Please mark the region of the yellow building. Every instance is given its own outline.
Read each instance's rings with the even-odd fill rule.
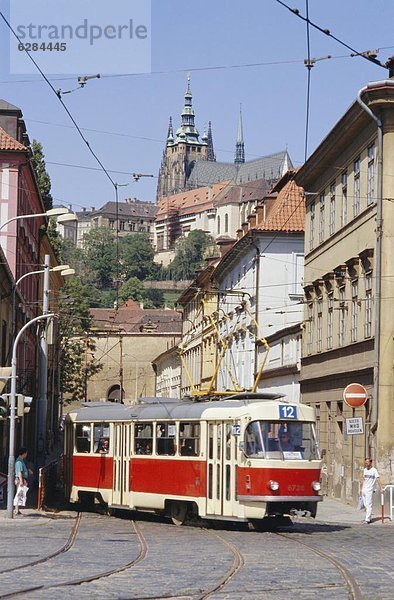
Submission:
[[[329,494],[342,499],[355,499],[359,492],[360,469],[365,456],[372,454],[383,482],[394,481],[394,401],[394,340],[394,268],[392,259],[394,248],[394,79],[368,85],[359,92],[358,98],[330,132],[296,175],[296,182],[305,189],[307,204],[305,240],[305,322],[301,376],[302,401],[315,406],[319,422],[320,447],[326,451],[324,484]],[[347,384],[358,382],[367,388],[368,399],[364,407],[352,409],[344,401],[343,392]],[[349,418],[361,418],[364,434],[349,435]]]

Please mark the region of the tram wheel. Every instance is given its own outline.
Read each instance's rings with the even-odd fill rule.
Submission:
[[[177,526],[183,525],[186,519],[187,515],[187,507],[186,503],[182,502],[172,502],[170,506],[170,517],[173,523]]]

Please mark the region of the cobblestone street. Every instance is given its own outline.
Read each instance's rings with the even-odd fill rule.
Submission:
[[[0,524],[2,544],[0,575],[0,597],[56,598],[101,598],[105,599],[180,598],[252,599],[265,598],[275,600],[296,596],[303,599],[322,598],[392,599],[394,594],[393,563],[394,559],[393,524],[387,521],[383,526],[376,516],[372,525],[362,525],[362,512],[332,500],[324,500],[317,520],[297,518],[293,526],[284,527],[277,531],[256,532],[241,525],[206,522],[178,528],[158,518],[138,515],[135,527],[132,520],[89,513],[83,513],[78,529],[76,512],[47,515],[28,509],[25,516],[8,522],[0,512]],[[344,577],[337,565],[342,566],[346,572]],[[355,584],[352,590],[351,576]]]

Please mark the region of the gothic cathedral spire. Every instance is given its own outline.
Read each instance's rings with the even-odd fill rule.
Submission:
[[[243,133],[242,110],[241,104],[240,106],[239,119],[238,126],[238,130],[236,143],[235,158],[234,163],[237,165],[241,164],[245,162],[245,153]]]

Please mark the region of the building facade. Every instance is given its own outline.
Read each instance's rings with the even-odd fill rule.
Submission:
[[[103,369],[87,380],[86,391],[86,400],[107,400],[132,404],[142,397],[155,395],[155,374],[152,363],[156,356],[177,345],[180,339],[181,329],[181,314],[173,310],[145,309],[130,299],[120,309],[92,309],[93,325],[89,334],[95,345],[94,360],[101,365]]]
[[[394,421],[394,389],[393,352],[394,315],[392,300],[394,293],[393,241],[394,221],[394,80],[389,80],[369,85],[360,91],[358,99],[343,116],[297,174],[296,180],[305,190],[307,199],[305,277],[305,323],[301,377],[302,401],[315,407],[318,414],[320,445],[325,452],[326,493],[342,499],[357,499],[359,491],[360,470],[365,456],[372,454],[383,481],[392,481],[394,474],[394,439],[392,432]],[[364,406],[352,410],[344,401],[343,392],[347,385],[354,382],[362,384],[368,392],[368,400]],[[354,435],[347,434],[347,418],[361,418],[364,434]]]

